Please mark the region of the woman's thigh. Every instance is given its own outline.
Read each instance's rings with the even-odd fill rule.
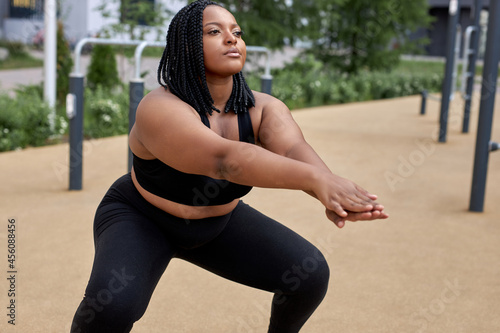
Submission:
[[[103,331],[105,327],[109,326],[109,331],[115,331],[111,327],[119,326],[128,327],[143,315],[158,281],[175,253],[175,248],[171,246],[157,226],[132,207],[120,202],[114,202],[107,204],[101,204],[96,213],[94,236],[95,240],[95,253],[93,265],[85,296],[75,316],[75,321],[81,327],[86,325],[90,332],[95,327],[95,332]]]
[[[241,202],[233,212],[231,218],[223,231],[211,242],[197,249],[188,251],[180,251],[177,256],[226,278],[250,286],[280,294],[290,294],[318,283],[317,279],[328,280],[328,266],[324,257],[318,249],[308,241],[290,229]],[[323,285],[326,281],[320,281]]]

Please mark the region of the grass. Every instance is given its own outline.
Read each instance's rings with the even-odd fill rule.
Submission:
[[[163,53],[163,48],[157,47],[146,47],[143,51],[142,56],[144,57],[161,58]],[[117,54],[121,54],[127,57],[134,57],[136,46],[114,46],[115,51]]]
[[[5,60],[0,61],[0,70],[4,70],[24,68],[43,67],[43,60],[39,59],[33,57],[28,54],[24,54],[26,55],[10,56]]]
[[[445,62],[437,61],[432,61],[410,60],[401,60],[397,67],[396,66],[395,71],[406,72],[410,73],[421,72],[430,73],[428,74],[437,73],[444,73],[445,67]],[[475,76],[481,76],[483,69],[482,65],[477,64],[475,70]],[[460,77],[462,70],[462,66],[461,61],[458,65],[458,74]]]
[[[394,70],[394,71],[406,73],[421,73],[423,72],[431,74],[438,73],[444,73],[444,66],[445,66],[444,62],[429,61],[407,60],[401,60],[397,67]]]

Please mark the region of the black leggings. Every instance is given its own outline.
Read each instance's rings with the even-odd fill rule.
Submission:
[[[136,190],[128,173],[113,184],[97,209],[94,225],[95,255],[93,267],[84,298],[76,312],[71,329],[71,333],[82,332],[128,332],[132,329],[133,323],[141,318],[145,311],[159,279],[173,256],[185,260],[230,280],[274,293],[270,319],[269,332],[298,332],[323,299],[328,287],[329,270],[326,260],[317,248],[296,233],[240,201],[236,208],[227,215],[199,220],[185,220],[171,215],[149,204]]]

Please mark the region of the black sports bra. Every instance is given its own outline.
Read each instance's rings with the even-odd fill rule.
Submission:
[[[247,194],[253,188],[250,186],[241,185],[224,180],[214,179],[207,176],[185,173],[173,168],[157,159],[147,160],[140,158],[133,154],[133,166],[137,181],[143,188],[153,194],[171,201],[182,204],[192,206],[209,206],[226,204]],[[255,144],[255,139],[249,111],[238,113],[239,141]],[[200,118],[206,126],[210,128],[209,119],[205,116]]]

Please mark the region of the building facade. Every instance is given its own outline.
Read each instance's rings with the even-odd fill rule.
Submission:
[[[120,16],[120,3],[118,0],[114,1],[98,0],[56,0],[60,4],[58,7],[58,18],[63,22],[67,39],[73,44],[82,38],[97,35],[104,27],[117,22]],[[12,41],[18,41],[29,44],[38,42],[43,37],[44,19],[44,0],[0,0],[0,38]],[[146,0],[153,2],[160,2],[172,12],[176,12],[186,4],[188,0]],[[97,7],[105,2],[112,15],[109,17],[104,17]],[[156,39],[156,35],[149,35],[147,39]],[[168,24],[169,22],[165,22],[165,35]]]

